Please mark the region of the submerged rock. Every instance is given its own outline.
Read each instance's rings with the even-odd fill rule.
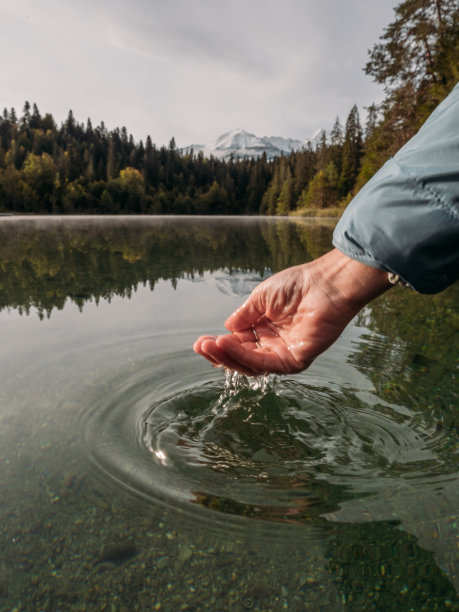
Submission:
[[[127,542],[123,543],[109,544],[103,547],[96,561],[96,564],[103,563],[107,563],[122,564],[134,557],[139,552],[135,545],[131,542]]]

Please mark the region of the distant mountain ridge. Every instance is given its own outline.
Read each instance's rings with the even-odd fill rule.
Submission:
[[[265,153],[268,159],[272,159],[277,156],[290,154],[291,152],[303,149],[310,143],[314,149],[322,135],[323,129],[318,129],[312,137],[306,141],[275,136],[269,137],[260,137],[241,129],[237,129],[226,133],[215,140],[205,145],[192,145],[180,149],[180,153],[187,154],[192,150],[195,154],[202,151],[205,157],[213,157],[224,160],[228,160],[232,156],[235,158],[259,158]]]

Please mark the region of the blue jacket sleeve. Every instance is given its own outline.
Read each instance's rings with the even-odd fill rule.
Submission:
[[[455,282],[459,276],[459,83],[449,95],[436,109],[415,136],[406,144],[375,174],[350,203],[336,227],[333,238],[334,246],[350,257],[368,265],[395,273],[417,291],[423,293],[436,293]]]

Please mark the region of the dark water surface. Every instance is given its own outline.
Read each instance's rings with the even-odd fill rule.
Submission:
[[[222,333],[224,320],[261,279],[285,267],[309,260],[329,250],[332,226],[325,221],[268,219],[150,218],[7,218],[0,220],[0,610],[290,610],[459,610],[459,514],[457,360],[458,286],[432,297],[396,288],[367,307],[347,329],[337,343],[300,376],[252,380],[224,375],[190,350],[194,339],[204,333]]]

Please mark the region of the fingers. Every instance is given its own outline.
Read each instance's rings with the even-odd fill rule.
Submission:
[[[208,355],[225,367],[243,374],[250,376],[258,375],[259,371],[253,369],[234,359],[223,349],[218,344],[218,337],[217,342],[207,341],[204,344],[203,348]]]
[[[216,367],[220,367],[222,364],[217,361],[209,354],[203,349],[203,344],[207,341],[211,342],[211,340],[215,342],[216,336],[202,336],[196,340],[193,346],[193,350],[207,359]]]
[[[193,350],[198,353],[202,355],[202,344],[207,340],[216,340],[217,336],[209,335],[203,335],[198,338],[193,345]]]
[[[217,336],[203,336],[196,341],[193,347],[195,351],[203,356],[216,366],[222,366],[249,376],[264,374],[280,374],[297,373],[310,364],[297,361],[285,343],[279,339],[275,345],[269,346],[257,342],[252,330],[227,335]]]
[[[218,337],[212,336],[201,336],[195,343],[193,347],[196,352],[206,358],[214,365],[218,367],[222,366],[246,375],[249,376],[253,376],[259,373],[235,361],[218,346],[216,341]]]
[[[228,318],[225,322],[225,327],[230,331],[235,332],[250,329],[263,314],[263,308],[259,302],[258,293],[253,293],[242,306],[241,306],[233,313]]]
[[[238,365],[239,371],[243,368],[251,371],[255,374],[264,374],[273,373],[280,374],[291,373],[298,370],[295,363],[290,363],[289,355],[287,349],[283,352],[282,358],[279,353],[271,350],[267,347],[261,346],[254,342],[242,342],[237,336],[233,335],[218,336],[216,342],[218,347],[227,357],[227,359]]]

